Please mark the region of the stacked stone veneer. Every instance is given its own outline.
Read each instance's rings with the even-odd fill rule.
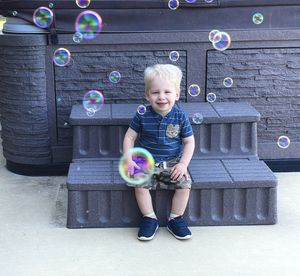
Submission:
[[[293,146],[300,142],[300,89],[300,48],[292,49],[263,49],[241,50],[228,50],[224,52],[208,51],[207,56],[207,93],[214,92],[217,97],[217,101],[247,101],[257,109],[261,115],[261,119],[258,125],[258,143],[260,144],[259,155],[263,158],[269,158],[273,155],[277,158],[283,157],[287,154],[291,157],[299,157],[299,149]],[[286,135],[290,138],[292,143],[290,149],[286,150],[279,149],[276,145],[277,138],[282,135]],[[227,88],[223,86],[223,79],[229,76],[234,80],[232,88]],[[273,152],[264,152],[263,148],[267,144],[269,144],[269,150],[273,148]]]
[[[32,46],[30,47],[0,47],[0,108],[2,129],[3,151],[5,158],[16,163],[37,164],[49,164],[51,160],[50,137],[48,123],[48,116],[46,88],[45,55],[45,46]]]

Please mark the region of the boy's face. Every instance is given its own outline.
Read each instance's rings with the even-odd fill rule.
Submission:
[[[148,101],[154,110],[154,111],[163,116],[167,115],[171,110],[175,103],[175,101],[179,99],[179,93],[176,89],[174,84],[173,83],[166,80],[161,79],[160,77],[156,77],[151,83],[150,88],[146,93],[145,96]]]

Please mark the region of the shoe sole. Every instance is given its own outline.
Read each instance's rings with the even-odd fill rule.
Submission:
[[[145,236],[139,237],[138,236],[138,240],[143,241],[148,241],[153,239],[159,227],[158,225],[153,235],[149,237],[143,237]]]
[[[180,240],[186,240],[191,238],[193,236],[191,235],[193,234],[182,237],[175,235],[169,227],[167,225],[167,230],[176,238]]]

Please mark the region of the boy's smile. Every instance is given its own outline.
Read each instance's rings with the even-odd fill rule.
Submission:
[[[176,89],[174,84],[170,81],[165,80],[160,78],[161,77],[155,77],[151,83],[151,85],[149,91],[147,91],[145,96],[148,101],[152,107],[154,111],[163,116],[167,115],[171,110],[175,103],[175,101],[179,99],[179,93]]]

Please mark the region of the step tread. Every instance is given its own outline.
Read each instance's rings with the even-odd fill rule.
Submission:
[[[195,113],[201,113],[204,119],[202,124],[217,123],[221,123],[228,122],[226,123],[243,122],[254,122],[259,121],[260,115],[250,104],[246,103],[223,102],[217,103],[209,103],[205,102],[199,103],[179,103],[178,106],[186,112],[190,119],[191,124],[194,124],[192,118]],[[94,125],[129,124],[135,113],[139,104],[105,104],[101,110],[97,112],[91,118],[87,115],[85,110],[82,105],[76,105],[72,107],[70,118],[70,125]]]
[[[202,160],[191,160],[189,167],[189,171],[193,180],[193,189],[224,188],[229,188],[274,187],[277,185],[277,180],[271,170],[266,166],[264,162],[257,159],[246,159]],[[99,160],[75,162],[70,165],[67,182],[68,189],[73,190],[125,190],[130,188],[126,186],[124,180],[119,176],[118,167],[119,160],[115,160]]]

